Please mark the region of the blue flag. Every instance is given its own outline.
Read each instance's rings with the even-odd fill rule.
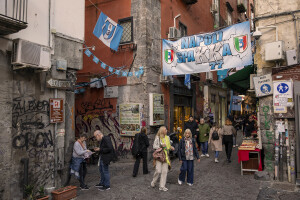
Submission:
[[[186,88],[191,89],[191,83],[190,78],[190,74],[186,74],[185,77],[185,79],[184,84],[188,87]]]
[[[111,19],[101,12],[93,32],[94,35],[98,38],[106,45],[117,52],[118,48],[122,35],[123,31],[123,27],[119,25]]]

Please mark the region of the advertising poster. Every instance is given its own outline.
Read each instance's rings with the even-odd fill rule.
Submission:
[[[176,75],[189,74],[212,71],[241,67],[253,64],[251,46],[250,24],[248,20],[247,22],[236,24],[220,30],[213,32],[189,36],[183,37],[176,41],[163,40],[163,49],[162,53],[163,63],[163,76]]]
[[[150,124],[151,126],[160,125],[164,125],[164,96],[163,94],[159,94],[151,93],[149,94],[150,106]]]
[[[121,132],[121,136],[134,136],[135,134],[140,132],[140,104],[136,103],[128,103],[126,104],[120,104],[119,107],[120,122]]]
[[[272,80],[272,76],[271,74],[267,74],[263,76],[253,77],[253,80],[255,88],[256,97],[261,97],[273,94],[273,87]]]
[[[242,101],[242,97],[240,96],[233,96],[232,103],[232,110],[235,111],[241,111]]]
[[[273,84],[274,91],[273,98],[274,113],[286,113],[287,111],[287,107],[289,107],[293,106],[293,85],[292,81],[274,81]]]

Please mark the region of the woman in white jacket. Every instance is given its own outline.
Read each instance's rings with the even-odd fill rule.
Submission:
[[[166,156],[166,160],[165,162],[161,162],[158,160],[156,160],[156,167],[152,182],[151,181],[151,186],[154,187],[160,175],[160,181],[159,190],[166,191],[168,191],[169,190],[165,187],[168,170],[169,166],[171,166],[170,160],[169,157],[169,151],[175,149],[171,145],[169,136],[167,136],[167,130],[165,126],[162,126],[157,133],[157,134],[154,141],[153,148],[155,150],[161,148],[162,148]]]

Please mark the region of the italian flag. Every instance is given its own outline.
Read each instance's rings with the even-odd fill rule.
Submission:
[[[247,45],[247,36],[245,35],[246,36],[236,37],[235,40],[235,46],[237,50],[237,51],[241,52],[239,51],[244,51],[246,49]],[[240,39],[242,39],[242,47],[240,47]]]
[[[171,63],[174,59],[174,51],[172,50],[165,50],[165,60],[167,63]]]

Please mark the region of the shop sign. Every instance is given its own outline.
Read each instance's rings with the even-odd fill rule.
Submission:
[[[119,107],[120,122],[121,132],[121,136],[134,136],[135,134],[140,132],[140,115],[141,105],[137,103],[127,103],[123,104],[120,104]]]
[[[72,82],[68,80],[60,79],[52,79],[52,78],[46,81],[46,86],[49,88],[66,89],[71,89],[72,87]]]
[[[64,122],[64,108],[63,99],[59,99],[55,98],[56,99],[50,99],[50,123],[60,123]]]
[[[150,126],[163,125],[164,125],[164,96],[165,95],[161,94],[150,93],[149,96],[150,111],[149,109],[150,117]]]
[[[253,80],[255,88],[256,97],[260,97],[267,96],[273,94],[273,87],[272,80],[272,76],[271,74],[267,74],[263,76],[261,76],[253,77]]]
[[[273,98],[274,113],[286,113],[287,111],[287,107],[289,107],[293,106],[293,86],[292,81],[274,81],[273,84],[274,91]]]
[[[105,87],[104,90],[104,98],[118,98],[118,86],[113,86],[115,87]]]

